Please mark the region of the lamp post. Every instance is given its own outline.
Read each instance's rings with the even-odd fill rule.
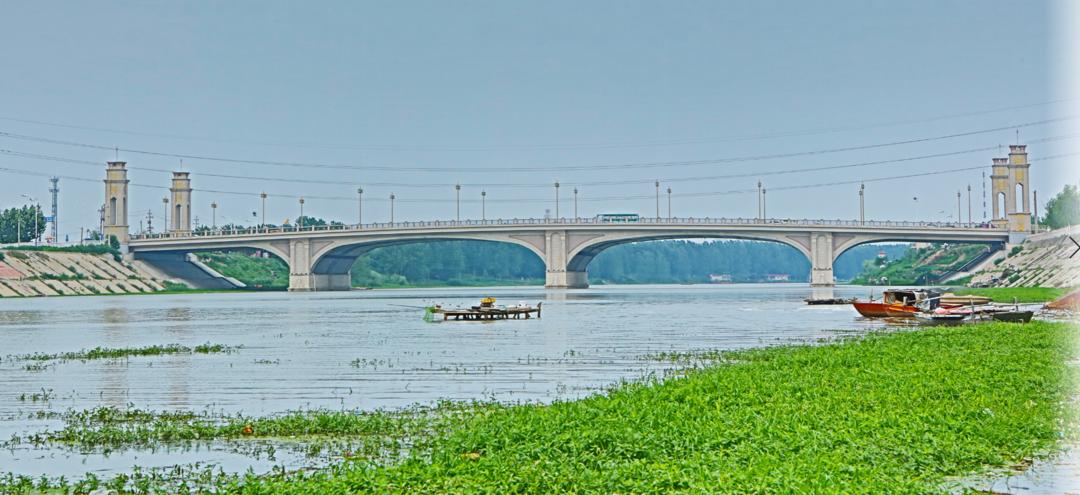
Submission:
[[[394,222],[394,201],[396,197],[394,194],[390,194],[390,224],[392,225]]]
[[[661,217],[660,216],[659,195],[660,197],[660,182],[655,180],[655,184],[656,196],[655,194],[656,202],[656,218],[658,221]]]
[[[669,186],[666,191],[667,193],[667,198],[668,202],[667,207],[667,214],[669,222],[672,218],[671,209],[671,200],[672,190]]]
[[[300,230],[302,230],[304,226],[303,224],[304,220],[304,207],[305,201],[302,196],[299,200],[300,211],[300,215],[297,222]]]
[[[969,227],[972,223],[972,211],[971,188],[970,183],[967,187],[968,221]]]
[[[218,206],[216,202],[212,202],[211,204],[212,212],[212,230],[217,230],[216,223],[216,210]]]
[[[36,203],[36,199],[28,194],[23,194],[22,197],[26,198],[32,203],[34,219],[34,243],[35,245],[39,244],[40,235],[38,234],[39,224],[38,218],[40,214],[40,205]]]
[[[456,222],[460,222],[460,192],[461,188],[460,184],[455,184],[455,196],[456,202],[455,200],[456,208]]]
[[[559,217],[559,191],[560,183],[556,181],[554,184],[555,194],[555,220],[558,221]]]
[[[759,221],[763,218],[762,210],[762,182],[759,180],[757,184],[757,217]]]
[[[864,206],[865,190],[865,184],[861,184],[859,191],[859,217],[860,225],[865,224],[865,210]]]
[[[362,228],[363,223],[362,222],[362,195],[364,191],[362,187],[357,188],[358,200],[358,228]]]
[[[767,189],[762,188],[761,193],[761,199],[762,217],[763,221],[767,216],[766,201],[766,197]]]
[[[163,218],[163,222],[164,226],[162,231],[167,234],[170,230],[168,222],[168,216],[169,210],[168,205],[169,201],[168,197],[163,197],[162,200],[165,214]],[[104,235],[101,236],[104,238]]]
[[[481,190],[482,206],[482,221],[486,221],[486,191]]]
[[[958,190],[956,194],[957,200],[957,223],[961,223],[962,221],[961,197],[962,196],[961,191]]]
[[[266,200],[268,196],[265,192],[260,193],[261,203],[261,225],[264,231],[267,231],[266,222]]]
[[[575,221],[579,219],[578,210],[578,190],[576,187],[573,189],[574,199],[574,215]]]
[[[1038,211],[1038,207],[1037,190],[1033,190],[1033,205],[1034,209],[1033,214],[1034,212],[1033,221],[1033,233],[1038,233],[1039,222]]]

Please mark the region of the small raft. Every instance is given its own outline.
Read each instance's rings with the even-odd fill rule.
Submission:
[[[467,308],[444,308],[438,305],[426,308],[425,319],[431,321],[437,319],[440,314],[443,321],[454,320],[479,321],[513,319],[530,319],[535,314],[536,318],[540,318],[542,302],[538,302],[535,307],[523,303],[513,306],[495,306],[495,298],[489,297],[481,300],[481,305]]]

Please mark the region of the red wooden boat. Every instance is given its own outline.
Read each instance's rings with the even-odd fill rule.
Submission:
[[[916,304],[934,295],[930,291],[922,290],[888,290],[883,293],[881,302],[873,301],[864,302],[856,301],[851,304],[862,316],[875,318],[886,317],[913,317],[919,310]]]

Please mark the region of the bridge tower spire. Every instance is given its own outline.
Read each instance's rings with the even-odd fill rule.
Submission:
[[[107,241],[115,236],[123,247],[128,244],[129,237],[128,218],[128,186],[130,182],[127,178],[126,162],[120,161],[109,161],[106,168],[105,189],[104,218],[102,225],[102,237]]]
[[[189,172],[173,172],[172,185],[170,192],[172,197],[173,211],[172,213],[170,233],[181,235],[186,235],[191,233],[191,203],[192,193]]]

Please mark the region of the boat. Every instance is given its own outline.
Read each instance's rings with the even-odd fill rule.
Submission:
[[[991,298],[983,296],[967,295],[962,295],[958,296],[951,293],[945,293],[939,297],[938,304],[942,307],[962,307],[979,306],[988,304],[991,302]]]
[[[971,320],[974,316],[970,314],[947,312],[942,313],[932,312],[919,312],[913,315],[921,324],[934,325],[959,325]]]
[[[468,320],[477,321],[482,320],[486,321],[508,319],[530,319],[534,313],[537,319],[541,317],[542,302],[538,302],[535,307],[523,302],[513,306],[495,306],[496,299],[492,297],[481,298],[480,305],[463,308],[444,308],[439,304],[425,308],[424,320],[433,322],[440,314],[443,321],[452,320]]]
[[[996,321],[1020,323],[1029,323],[1033,317],[1034,313],[1033,311],[999,311],[997,312],[990,313],[991,318]]]
[[[891,317],[910,317],[919,312],[918,304],[926,300],[937,296],[936,292],[928,290],[888,290],[883,293],[882,301],[869,301],[865,302],[857,301],[852,302],[853,307],[863,316],[872,318]]]

